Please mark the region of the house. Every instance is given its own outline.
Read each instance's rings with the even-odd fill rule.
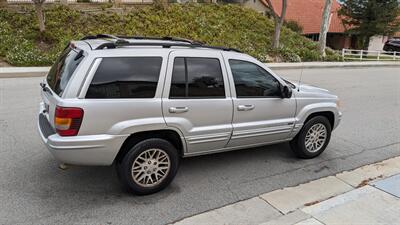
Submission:
[[[322,22],[322,16],[325,0],[289,0],[287,3],[287,7],[285,19],[287,21],[294,21],[303,27],[303,35],[317,42],[319,38],[320,27]],[[327,36],[327,46],[328,46],[334,49],[350,48],[355,47],[357,39],[346,34],[345,33],[346,29],[337,13],[341,5],[337,1],[333,1],[330,18],[330,25]],[[266,0],[247,0],[242,4],[245,6],[267,15],[268,7]],[[280,13],[282,4],[282,0],[271,0],[272,3],[276,12]]]
[[[303,35],[315,41],[319,41],[319,34],[322,21],[322,15],[325,2],[324,0],[288,0],[286,12],[285,21],[296,21],[303,29]],[[334,0],[332,4],[330,18],[330,24],[327,36],[327,44],[330,48],[339,50],[344,48],[357,49],[357,37],[346,34],[346,28],[343,24],[338,12],[341,7],[337,0]],[[269,8],[266,0],[237,0],[242,1],[242,5],[245,7],[251,8],[265,15],[268,15]],[[386,36],[375,36],[370,39],[368,50],[382,50],[385,43],[389,38]],[[271,0],[275,10],[278,14],[281,12],[282,0]],[[393,37],[400,37],[400,32],[396,32]]]

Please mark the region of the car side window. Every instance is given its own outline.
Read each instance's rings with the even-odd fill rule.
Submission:
[[[107,58],[103,58],[93,78],[86,94],[86,98],[96,99],[113,98],[154,98],[159,78],[162,60],[162,57],[109,57]]]
[[[187,57],[178,57],[174,59],[174,61],[169,98],[225,98],[225,92],[222,71],[219,59],[215,58]]]
[[[280,85],[278,80],[261,67],[253,63],[241,60],[230,59],[229,62],[234,80],[237,98],[254,98],[279,97],[281,96]]]

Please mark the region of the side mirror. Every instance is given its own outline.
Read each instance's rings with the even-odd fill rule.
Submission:
[[[289,86],[285,85],[284,85],[281,90],[282,96],[282,98],[291,98],[292,94],[292,90]]]

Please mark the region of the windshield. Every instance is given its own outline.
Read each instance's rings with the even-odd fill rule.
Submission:
[[[73,48],[67,47],[61,54],[49,71],[47,78],[47,82],[49,86],[56,94],[60,96],[66,87],[73,73],[77,67],[84,57],[83,57],[82,53],[76,52]]]

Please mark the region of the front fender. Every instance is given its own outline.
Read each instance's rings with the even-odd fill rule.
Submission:
[[[341,113],[338,108],[336,103],[334,102],[325,102],[321,103],[316,103],[310,104],[305,106],[300,109],[299,110],[296,117],[296,127],[301,128],[304,123],[309,116],[314,113],[321,112],[332,112],[334,115],[334,125],[332,128],[332,130],[336,128],[338,125],[340,121],[341,117]]]

